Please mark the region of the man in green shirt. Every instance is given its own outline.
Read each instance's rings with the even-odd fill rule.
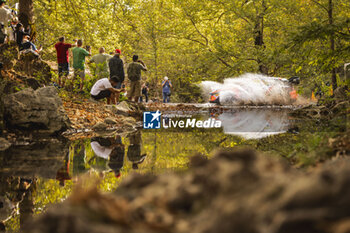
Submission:
[[[74,74],[74,78],[80,77],[81,81],[80,84],[80,88],[81,92],[83,88],[83,82],[85,78],[85,57],[87,56],[91,56],[91,47],[89,47],[89,51],[88,51],[83,48],[82,49],[83,42],[80,38],[77,42],[77,47],[76,47],[72,50],[73,54],[73,62]]]
[[[99,79],[109,77],[109,73],[108,60],[113,57],[112,56],[108,54],[105,53],[105,48],[103,47],[102,46],[99,50],[99,54],[93,55],[90,61],[90,63],[94,62],[96,65],[95,75],[97,75]]]

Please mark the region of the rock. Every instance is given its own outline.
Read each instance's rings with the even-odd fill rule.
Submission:
[[[128,101],[124,101],[116,105],[109,105],[105,107],[110,110],[115,114],[125,116],[131,116],[140,119],[142,118],[143,111],[145,111],[145,108],[143,104],[136,103]]]
[[[17,61],[18,57],[18,45],[14,42],[10,42],[12,43],[4,44],[1,46],[0,47],[0,62],[3,63],[4,69],[9,69],[13,68]]]
[[[29,78],[27,79],[26,80],[26,84],[30,87],[35,90],[41,87],[40,82],[33,78]]]
[[[112,125],[118,124],[117,123],[113,118],[109,117],[105,119],[104,122],[104,123]]]
[[[21,53],[20,58],[16,64],[14,68],[16,70],[21,70],[25,71],[25,74],[29,76],[34,77],[40,82],[44,84],[48,84],[51,80],[52,76],[51,71],[51,67],[44,61],[39,57],[33,53],[29,52],[30,53],[22,54]]]
[[[3,151],[8,149],[11,145],[10,141],[9,143],[5,138],[1,138],[0,136],[0,151]]]
[[[295,116],[300,116],[312,118],[319,118],[323,115],[325,115],[327,111],[326,107],[323,106],[309,105],[302,108],[293,110],[290,115]]]
[[[107,124],[103,122],[100,122],[96,124],[91,128],[95,131],[103,131],[107,130],[108,126]]]
[[[348,94],[347,96],[348,91],[349,91],[347,86],[341,86],[343,87],[339,87],[334,90],[334,97],[338,99],[342,99],[344,100],[348,99]]]
[[[14,145],[10,147],[7,151],[0,152],[0,157],[4,162],[0,163],[0,177],[19,176],[23,178],[32,178],[38,176],[42,178],[52,179],[56,179],[57,172],[61,167],[65,167],[63,162],[69,151],[69,145],[66,141],[52,140],[48,141],[40,142],[33,142],[29,145],[21,146]]]
[[[342,112],[344,112],[345,113],[349,107],[350,105],[349,101],[343,101],[338,103],[337,102],[334,106],[333,105],[331,109],[332,113],[336,114]]]
[[[129,116],[129,114],[132,110],[126,102],[127,101],[124,101],[119,104],[115,106],[116,105],[110,105],[106,107],[109,108],[113,113],[118,115]]]
[[[95,190],[86,191],[78,190],[68,200],[54,208],[49,209],[35,221],[29,224],[26,232],[37,233],[51,232],[68,233],[75,233],[120,232],[129,233],[144,232],[148,233],[169,232],[194,233],[212,232],[229,233],[233,232],[248,233],[283,233],[306,232],[334,233],[347,232],[349,228],[348,219],[350,215],[350,159],[345,159],[340,162],[331,162],[312,172],[304,172],[295,170],[289,167],[282,161],[265,156],[258,155],[254,152],[249,150],[230,152],[220,152],[207,162],[201,157],[188,172],[175,174],[165,174],[156,176],[149,174],[143,175],[135,173],[127,177],[113,194],[102,194]],[[66,226],[59,230],[56,226]]]
[[[55,87],[45,87],[34,91],[32,88],[28,88],[16,93],[8,95],[4,100],[4,117],[6,125],[13,128],[35,131],[46,134],[54,134],[65,130],[69,128],[69,120],[63,107],[62,102],[56,91]]]

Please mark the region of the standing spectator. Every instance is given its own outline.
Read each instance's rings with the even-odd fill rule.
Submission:
[[[61,87],[64,87],[65,81],[63,78],[63,77],[67,77],[69,73],[69,48],[77,46],[67,43],[65,43],[65,37],[61,36],[63,37],[60,37],[58,43],[55,44],[55,48],[57,53],[58,71],[59,78],[58,83]]]
[[[163,101],[163,103],[169,103],[170,101],[171,91],[172,85],[170,81],[166,75],[164,78],[164,81],[162,83]]]
[[[15,35],[16,31],[16,27],[19,22],[18,21],[17,17],[14,17],[9,28],[8,36],[10,41],[16,41],[16,37]]]
[[[16,42],[20,49],[23,41],[24,36],[27,35],[29,36],[29,34],[24,31],[24,28],[22,24],[20,23],[19,22],[16,26],[15,34],[15,38]]]
[[[146,104],[148,102],[148,98],[149,84],[147,81],[146,84],[145,82],[142,86],[141,93],[142,94],[140,98],[140,101],[143,102],[143,96],[145,96],[145,100]]]
[[[105,48],[103,47],[102,46],[99,50],[99,54],[92,56],[90,63],[94,62],[96,65],[95,75],[97,75],[99,79],[105,78],[109,76],[109,72],[108,61],[113,57],[110,55],[105,53]]]
[[[8,21],[12,19],[13,16],[11,10],[5,8],[5,6],[6,0],[0,0],[0,24],[1,22],[4,26],[4,31],[3,31],[6,35],[7,33]]]
[[[5,34],[4,27],[4,26],[1,22],[0,25],[0,45],[5,43],[7,36],[7,34]]]
[[[128,93],[128,98],[131,102],[134,98],[135,103],[136,101],[137,103],[141,95],[141,70],[147,71],[147,68],[144,63],[140,60],[138,60],[138,55],[134,55],[133,58],[133,62],[129,64],[127,71],[128,75],[128,79],[130,80],[130,89]]]
[[[80,78],[80,91],[84,90],[83,89],[83,83],[85,79],[85,57],[87,56],[91,56],[91,47],[89,47],[89,51],[88,51],[83,48],[82,47],[83,43],[82,39],[79,39],[77,42],[77,47],[76,47],[72,50],[73,54],[73,59],[74,77],[75,81],[77,77]]]
[[[123,81],[124,83],[125,76],[124,69],[124,65],[122,59],[120,58],[121,52],[120,48],[115,50],[115,55],[109,60],[110,78],[111,78],[115,77],[118,81],[117,85],[113,87],[120,89],[122,86]]]

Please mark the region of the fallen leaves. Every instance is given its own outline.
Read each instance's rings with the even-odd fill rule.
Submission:
[[[69,100],[64,102],[64,107],[74,129],[91,129],[96,123],[103,122],[105,118],[116,118],[118,117],[107,109],[103,103],[97,103],[99,104],[89,102],[85,100],[77,102]],[[117,124],[118,120],[116,119]]]

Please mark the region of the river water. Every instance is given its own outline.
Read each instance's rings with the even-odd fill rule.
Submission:
[[[322,135],[329,134],[324,126],[327,122],[302,119],[291,116],[291,109],[285,108],[231,108],[226,110],[218,109],[208,110],[192,117],[204,120],[211,119],[220,120],[222,124],[221,128],[205,129],[184,129],[174,128],[150,130],[146,129],[141,129],[129,134],[115,135],[107,137],[97,137],[71,141],[63,141],[56,139],[20,142],[12,146],[7,150],[0,153],[0,221],[4,221],[8,232],[16,232],[25,221],[30,221],[30,216],[42,213],[49,205],[61,202],[68,197],[77,183],[82,182],[88,186],[92,178],[100,179],[99,188],[105,192],[113,192],[121,181],[134,172],[141,173],[152,173],[156,174],[175,171],[182,172],[186,170],[189,161],[189,157],[197,153],[210,157],[213,151],[219,148],[231,148],[241,146],[248,146],[264,149],[264,144],[272,150],[292,161],[294,156],[307,148],[311,150],[319,145]],[[174,120],[189,116],[184,113],[169,113],[167,115],[176,114]],[[271,144],[270,140],[276,140],[275,147]]]

